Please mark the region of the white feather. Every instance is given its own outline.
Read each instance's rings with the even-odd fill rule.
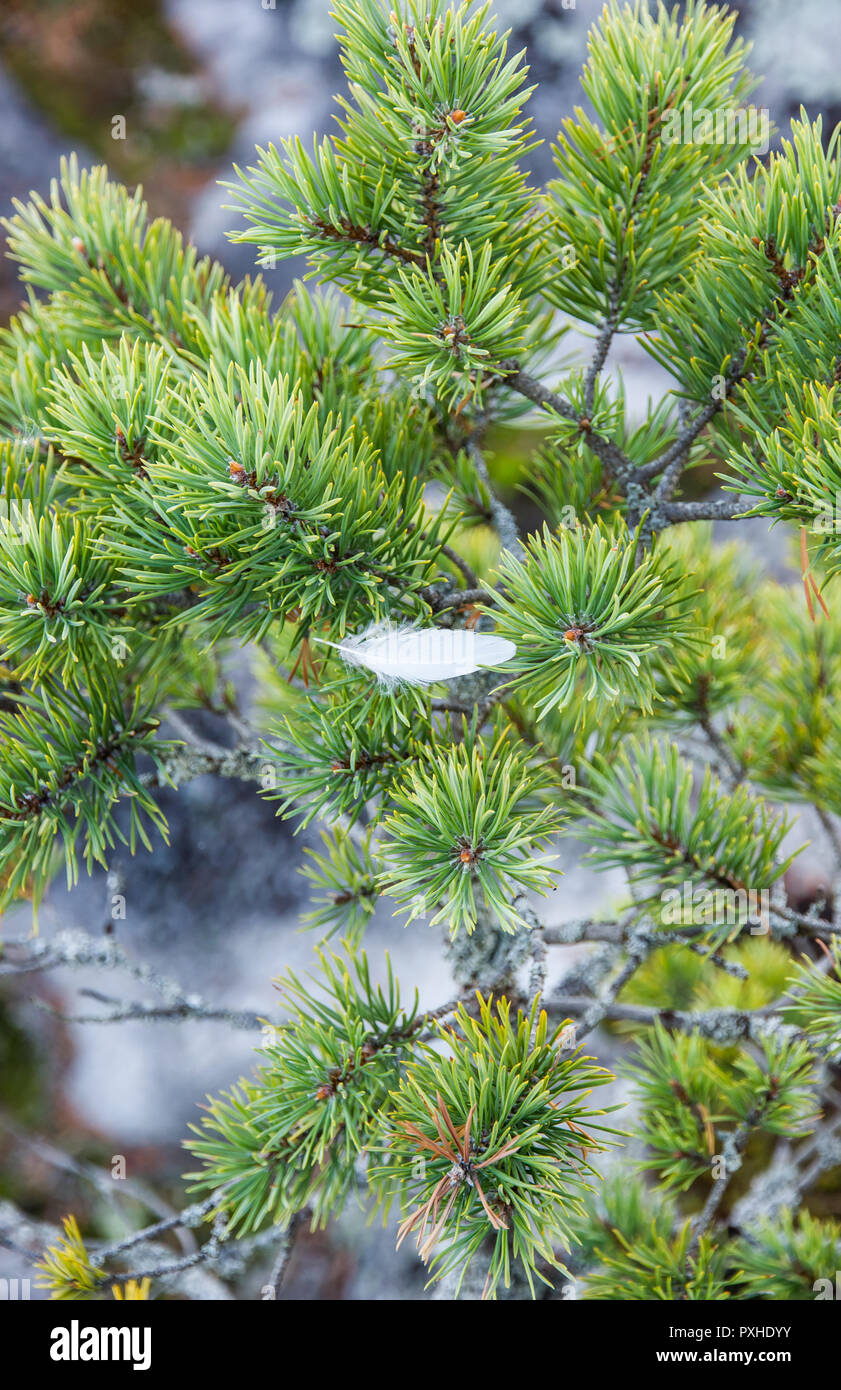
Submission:
[[[411,625],[393,626],[377,622],[358,634],[346,637],[341,643],[328,642],[324,639],[312,639],[337,648],[346,664],[363,667],[374,673],[379,681],[388,686],[401,684],[424,685],[455,679],[486,667],[495,667],[511,659],[517,653],[515,644],[504,638],[463,629],[418,628]]]

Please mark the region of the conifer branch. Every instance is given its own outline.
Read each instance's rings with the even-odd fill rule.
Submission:
[[[755,1010],[741,1010],[729,1008],[689,1011],[613,1002],[596,1002],[584,996],[552,994],[546,1003],[554,1016],[582,1016],[587,1031],[603,1020],[630,1022],[650,1027],[659,1021],[670,1028],[697,1034],[723,1046],[745,1041],[759,1042],[768,1038],[783,1038],[795,1040],[803,1035],[795,1027],[781,1023],[777,1008],[763,1008]]]
[[[584,399],[586,416],[592,415],[597,381],[604,366],[619,324],[619,292],[616,284],[611,284],[609,291],[607,316],[599,329],[591,361],[584,382]]]
[[[734,500],[723,499],[719,501],[682,501],[665,503],[662,508],[663,514],[669,523],[706,520],[732,520],[744,515],[748,507],[747,503],[740,497]]]
[[[505,384],[539,406],[577,425],[585,441],[612,475],[620,481],[634,472],[633,461],[612,441],[593,430],[589,419],[577,411],[569,402],[523,370],[516,364],[503,363],[501,367]]]
[[[113,1006],[110,1012],[78,1016],[64,1015],[41,999],[32,1001],[67,1022],[114,1022],[132,1019],[177,1021],[190,1018],[220,1020],[240,1029],[261,1029],[262,1023],[258,1016],[250,1012],[210,1006],[198,995],[188,991],[144,962],[136,960],[111,936],[98,937],[75,929],[58,933],[50,939],[38,937],[13,939],[3,942],[3,957],[0,963],[0,975],[14,978],[64,967],[75,969],[94,966],[110,970],[122,970],[141,983],[150,987],[165,1001],[160,1005],[137,1002],[124,1003],[88,988],[79,993]]]
[[[320,237],[326,240],[343,241],[380,251],[385,257],[392,258],[403,264],[425,267],[426,261],[422,253],[406,247],[389,235],[377,235],[369,226],[355,224],[346,217],[340,217],[336,226],[323,219],[316,217],[309,220],[310,224]]]
[[[211,1006],[197,996],[192,996],[176,1004],[158,1005],[138,1001],[126,1002],[89,988],[80,990],[80,995],[111,1007],[108,1011],[97,1013],[65,1013],[37,998],[30,1001],[61,1022],[81,1024],[90,1023],[102,1024],[135,1021],[153,1022],[158,1021],[177,1022],[189,1019],[224,1022],[236,1029],[259,1032],[263,1025],[259,1016],[251,1012]]]

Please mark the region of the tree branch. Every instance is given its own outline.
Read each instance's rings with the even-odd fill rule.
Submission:
[[[601,1021],[627,1021],[649,1026],[659,1021],[666,1026],[688,1032],[696,1031],[702,1036],[723,1046],[746,1040],[759,1041],[770,1036],[794,1039],[802,1037],[801,1032],[793,1026],[782,1023],[776,1013],[776,1005],[750,1011],[731,1008],[713,1008],[696,1012],[610,1002],[606,1004],[588,997],[558,994],[550,996],[546,1005],[553,1013],[567,1015],[588,1014],[597,1006],[598,1014],[593,1023],[588,1021],[587,1031]]]
[[[584,389],[585,408],[588,416],[592,414],[597,381],[606,361],[618,324],[618,310],[619,290],[615,284],[610,288],[608,314],[599,331],[592,359],[585,378]]]
[[[465,448],[475,467],[478,475],[489,491],[491,502],[491,515],[492,523],[499,536],[502,547],[518,556],[524,554],[516,521],[512,513],[497,496],[491,482],[484,457],[474,436],[468,436],[465,444]]]
[[[733,499],[668,502],[663,505],[662,512],[665,518],[671,523],[701,520],[732,520],[742,516],[751,506],[750,500],[740,497]]]
[[[613,476],[620,481],[633,473],[634,466],[632,461],[617,444],[592,429],[589,420],[583,416],[566,400],[523,371],[515,364],[501,363],[499,369],[505,384],[534,403],[578,425],[589,447]]]
[[[80,968],[93,966],[109,969],[121,969],[142,983],[148,985],[165,1001],[163,1006],[119,1001],[91,990],[81,990],[83,994],[114,1006],[112,1013],[75,1016],[66,1016],[66,1021],[89,1022],[114,1022],[129,1019],[169,1019],[174,1021],[190,1018],[220,1020],[237,1029],[260,1030],[263,1024],[258,1015],[248,1011],[209,1006],[198,994],[188,993],[178,984],[142,962],[131,959],[113,937],[96,938],[80,930],[64,930],[50,940],[38,937],[4,942],[4,958],[10,951],[13,957],[0,965],[0,976],[15,977],[62,967]],[[58,1013],[42,1000],[32,1000],[41,1008]],[[22,951],[22,960],[14,958]]]

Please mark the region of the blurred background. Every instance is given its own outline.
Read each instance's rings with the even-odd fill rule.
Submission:
[[[62,154],[75,149],[83,162],[107,162],[117,179],[143,186],[153,214],[168,216],[237,278],[253,270],[252,249],[225,240],[231,221],[220,184],[234,163],[249,163],[255,144],[331,130],[334,94],[344,85],[327,0],[40,0],[0,0],[0,213],[34,189],[46,195]],[[38,1220],[56,1222],[70,1210],[99,1235],[121,1234],[126,1214],[138,1223],[149,1213],[112,1200],[58,1161],[49,1144],[78,1160],[110,1167],[114,1155],[125,1155],[129,1177],[149,1183],[177,1208],[185,1204],[181,1142],[204,1094],[227,1086],[251,1067],[255,1035],[210,1022],[85,1024],[64,1021],[62,1015],[93,1011],[80,988],[106,989],[130,999],[132,982],[89,969],[0,979],[0,1227],[5,1199]],[[289,966],[307,969],[315,939],[297,928],[307,885],[293,870],[315,834],[297,836],[249,786],[202,779],[163,799],[171,827],[171,846],[119,862],[127,913],[114,927],[124,950],[211,1001],[276,1017],[272,979]],[[841,0],[755,0],[740,5],[737,31],[754,45],[749,65],[765,78],[754,97],[784,134],[802,103],[831,130],[841,117]],[[528,108],[544,144],[529,157],[536,181],[552,174],[551,143],[562,120],[582,98],[577,84],[589,27],[602,9],[597,0],[500,0],[491,5],[515,50],[527,46],[532,80],[540,85]],[[423,1271],[409,1250],[394,1254],[392,1233],[366,1229],[363,1215],[352,1210],[327,1232],[298,1239],[282,1298],[394,1299],[423,1297]],[[434,1007],[451,993],[437,935],[417,925],[407,932],[383,911],[366,938],[373,960],[389,949],[404,983],[418,986],[423,1006]],[[101,873],[68,895],[59,879],[45,900],[39,927],[44,939],[72,927],[101,937],[111,894]],[[551,922],[577,916],[611,900],[621,885],[580,867],[577,849],[566,845],[562,884],[548,908]],[[629,341],[614,352],[636,409],[664,387],[657,367]],[[0,317],[13,313],[21,295],[11,261],[0,263]],[[280,300],[304,265],[287,261],[265,275]],[[806,855],[797,864],[806,903],[820,884],[820,864]],[[265,1273],[258,1264],[240,1281],[237,1297],[256,1298]],[[759,526],[763,561],[782,573],[787,563]],[[3,931],[20,936],[31,926],[28,911],[9,915]],[[0,1276],[23,1276],[18,1259],[0,1249]],[[608,1064],[622,1041],[604,1037],[598,1053]],[[234,677],[246,703],[251,691],[249,671],[237,669]],[[223,1297],[222,1286],[204,1285],[193,1296]],[[214,739],[224,736],[208,715],[200,727]],[[497,460],[498,475],[516,468],[516,456]]]

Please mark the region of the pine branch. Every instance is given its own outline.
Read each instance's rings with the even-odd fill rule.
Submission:
[[[82,989],[80,995],[111,1006],[110,1010],[101,1013],[67,1014],[39,999],[32,998],[31,1002],[61,1022],[82,1024],[91,1023],[112,1023],[128,1021],[159,1021],[178,1022],[190,1019],[224,1022],[236,1029],[261,1032],[263,1024],[260,1016],[251,1012],[211,1006],[194,994],[177,1004],[156,1005],[138,1001],[125,1002],[92,989]]]
[[[283,1282],[286,1271],[293,1252],[296,1236],[305,1223],[310,1213],[305,1209],[293,1216],[286,1230],[282,1233],[277,1251],[267,1283],[263,1286],[262,1293],[263,1299],[275,1299]]]
[[[604,941],[619,945],[624,939],[627,923],[597,921],[589,918],[571,920],[554,926],[550,925],[546,926],[543,931],[544,940],[547,945],[567,945],[585,941]]]
[[[613,442],[593,430],[589,420],[574,409],[570,403],[521,369],[518,364],[503,363],[500,367],[505,384],[539,406],[577,425],[588,445],[612,475],[620,481],[634,473],[633,461]]]
[[[591,361],[586,374],[584,386],[584,397],[586,416],[592,416],[597,381],[606,361],[615,334],[620,323],[619,308],[619,287],[614,283],[609,287],[608,306],[608,314],[600,327]]]
[[[70,1156],[43,1138],[26,1132],[13,1122],[7,1115],[0,1113],[0,1128],[18,1144],[28,1149],[39,1158],[63,1172],[69,1173],[92,1185],[98,1193],[113,1202],[125,1198],[157,1213],[163,1221],[171,1220],[174,1228],[181,1226],[181,1216],[146,1183],[126,1176],[116,1183],[112,1175],[93,1164]],[[185,1249],[195,1249],[195,1241],[186,1227],[177,1233]]]
[[[234,1028],[261,1030],[261,1019],[251,1012],[213,1006],[143,962],[133,959],[113,937],[96,937],[76,929],[59,932],[51,939],[36,937],[3,941],[0,976],[16,977],[67,967],[75,969],[93,966],[111,970],[122,970],[141,983],[151,987],[165,1002],[159,1005],[136,1002],[124,1003],[89,989],[81,990],[82,994],[112,1005],[111,1011],[103,1014],[65,1016],[42,1000],[33,1000],[38,1006],[69,1022],[114,1022],[132,1019],[177,1021],[192,1018],[224,1021]]]
[[[719,393],[684,423],[673,444],[660,456],[651,462],[636,469],[634,478],[639,482],[646,482],[659,474],[663,475],[655,494],[658,501],[664,502],[670,499],[688,458],[692,446],[707,426],[724,407],[731,391],[740,383],[748,350],[742,349],[737,358],[737,365],[724,376]]]
[[[740,784],[746,775],[746,768],[736,760],[724,740],[715,728],[708,715],[703,715],[698,719],[699,724],[725,771],[730,777],[734,787]]]
[[[403,246],[390,235],[377,235],[370,226],[354,224],[349,218],[341,216],[336,226],[316,217],[309,219],[309,224],[324,240],[344,241],[380,251],[386,257],[392,258],[403,264],[412,265],[425,269],[426,261],[424,255],[420,252]]]
[[[584,996],[552,995],[546,1005],[554,1015],[583,1016],[584,1024],[588,1031],[602,1020],[630,1022],[650,1027],[660,1020],[667,1027],[690,1033],[695,1032],[719,1045],[725,1046],[748,1040],[754,1042],[775,1038],[798,1039],[804,1036],[796,1027],[780,1023],[778,1007],[766,1007],[755,1010],[741,1010],[723,1007],[696,1011],[689,1011],[610,1002],[605,1007]]]
[[[180,1227],[190,1230],[198,1228],[218,1203],[209,1198],[202,1202],[195,1203],[174,1214],[107,1245],[98,1252],[98,1257],[105,1263],[140,1245],[145,1245],[154,1240],[159,1236]]]
[[[489,491],[491,499],[491,520],[499,536],[502,548],[516,554],[523,553],[516,521],[509,509],[504,505],[493,490],[484,458],[476,439],[471,435],[465,440],[465,447],[481,481]]]
[[[741,1163],[741,1157],[749,1142],[761,1117],[761,1110],[759,1106],[732,1134],[727,1136],[723,1158],[725,1166],[724,1172],[715,1179],[703,1208],[693,1226],[693,1236],[689,1251],[694,1253],[698,1246],[702,1237],[715,1220],[725,1196],[731,1180]]]
[[[739,497],[734,500],[708,501],[692,502],[688,501],[668,502],[663,505],[662,512],[667,521],[671,523],[705,520],[732,520],[744,515],[749,506],[745,499]]]

